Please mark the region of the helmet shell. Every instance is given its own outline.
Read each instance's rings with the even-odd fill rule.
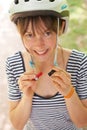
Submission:
[[[9,12],[11,20],[14,22],[16,22],[19,17],[33,16],[44,15],[52,15],[65,20],[66,24],[65,30],[66,30],[68,22],[69,16],[69,10],[68,5],[66,0],[13,0],[13,1],[10,6]]]

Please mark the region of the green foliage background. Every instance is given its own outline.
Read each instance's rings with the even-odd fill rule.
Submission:
[[[75,49],[86,52],[87,54],[87,0],[67,0],[69,4],[70,10],[70,14],[69,27],[67,33],[61,36],[60,39],[61,45],[64,47],[72,49]]]

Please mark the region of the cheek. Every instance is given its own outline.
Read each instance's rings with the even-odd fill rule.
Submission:
[[[52,37],[51,38],[49,42],[49,46],[54,49],[56,48],[57,40],[56,35]]]
[[[28,42],[25,40],[23,40],[23,44],[25,48],[29,51],[32,50],[32,44]]]
[[[53,51],[56,47],[56,39],[54,42],[53,40],[49,42],[49,46]]]

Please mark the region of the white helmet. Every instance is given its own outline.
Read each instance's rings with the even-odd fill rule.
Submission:
[[[65,20],[66,24],[65,29],[66,31],[67,27],[69,18],[69,10],[68,5],[66,0],[13,0],[13,1],[10,7],[9,11],[10,17],[12,21],[16,22],[19,17],[33,16],[44,15],[50,15],[55,16],[64,20]]]

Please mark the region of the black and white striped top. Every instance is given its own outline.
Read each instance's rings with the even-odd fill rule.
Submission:
[[[24,130],[82,130],[76,127],[72,122],[70,119],[65,103],[64,99],[62,95],[58,93],[59,94],[57,94],[50,98],[44,98],[36,94],[34,94],[32,105],[32,111],[30,120],[26,123],[25,128]],[[72,83],[75,88],[78,95],[80,99],[87,99],[87,57],[84,53],[73,50],[69,58],[67,65],[66,71],[70,73],[71,73],[71,79]],[[6,65],[6,74],[7,72],[9,86],[8,87],[8,95],[9,99],[15,101],[21,99],[22,95],[22,94],[19,89],[17,82],[19,77],[23,72],[24,74],[25,68],[23,58],[21,52],[17,52],[12,56],[7,58]]]

